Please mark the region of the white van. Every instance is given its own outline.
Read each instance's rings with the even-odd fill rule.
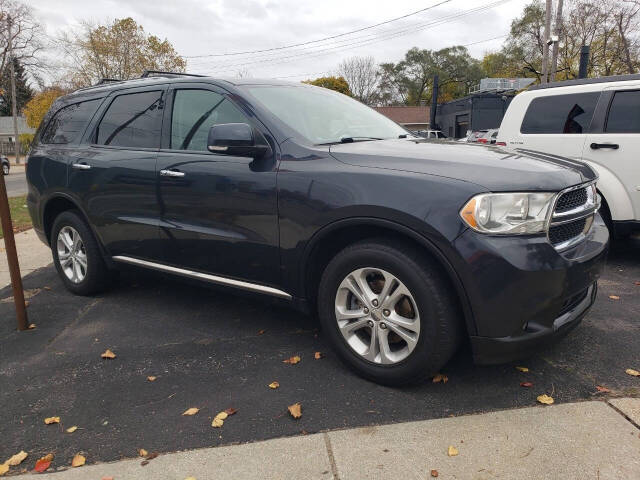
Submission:
[[[586,162],[600,175],[596,186],[603,199],[601,213],[612,233],[618,237],[640,231],[640,73],[594,79],[581,79],[536,86],[516,96],[510,104],[500,126],[497,143],[512,151],[529,150],[548,153]]]

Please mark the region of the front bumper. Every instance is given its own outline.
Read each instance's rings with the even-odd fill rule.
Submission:
[[[476,331],[469,333],[475,362],[482,364],[502,363],[533,354],[545,345],[563,336],[579,324],[594,302],[597,289],[597,281],[603,269],[608,249],[608,230],[598,214],[584,241],[569,250],[558,252],[542,237],[509,237],[487,236],[469,230],[456,239],[454,245],[463,259],[458,268],[472,308]]]

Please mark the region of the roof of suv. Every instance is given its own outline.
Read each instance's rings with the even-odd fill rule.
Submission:
[[[605,83],[626,81],[635,80],[640,80],[640,73],[636,74],[632,74],[610,76],[595,78],[589,78],[570,80],[537,85],[533,86],[528,89],[528,91],[552,88],[574,86],[590,84]]]

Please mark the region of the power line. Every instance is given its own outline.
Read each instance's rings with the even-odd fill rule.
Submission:
[[[389,31],[379,36],[372,39],[358,41],[350,43],[333,46],[308,52],[298,53],[291,55],[276,57],[269,57],[261,60],[260,58],[256,60],[231,64],[225,64],[211,65],[207,71],[220,72],[225,72],[232,71],[245,66],[266,63],[277,64],[284,63],[292,59],[301,57],[312,58],[325,55],[329,52],[347,50],[410,34],[424,29],[430,27],[438,26],[455,20],[461,17],[487,10],[512,0],[501,0],[488,4],[455,14],[439,18],[426,23],[408,28],[393,31]],[[207,67],[204,65],[196,65],[196,67]]]
[[[185,58],[194,58],[217,57],[240,55],[266,52],[285,49],[317,43],[353,34],[397,21],[430,10],[446,3],[448,3],[452,0],[443,0],[443,1],[428,7],[394,18],[372,25],[340,34],[327,37],[321,39],[283,46],[266,49],[249,51],[217,54],[196,55],[190,56],[182,56]]]
[[[396,29],[387,30],[380,33],[368,34],[345,39],[323,45],[315,45],[296,49],[289,52],[282,52],[285,54],[302,52],[308,50],[312,53],[340,49],[340,47],[348,47],[354,45],[375,43],[374,39],[379,39],[377,41],[393,38],[425,29],[425,28],[438,26],[455,20],[461,17],[480,12],[513,0],[499,0],[493,2],[475,7],[465,11],[454,13],[437,18],[424,23],[418,23],[408,27],[407,26]],[[195,67],[209,67],[216,70],[218,66],[225,67],[234,67],[262,63],[257,60],[264,59],[267,61],[278,60],[288,58],[296,58],[304,55],[304,54],[281,56],[281,53],[273,54],[268,53],[244,59],[240,59],[240,63],[229,64],[213,63],[208,63],[206,60],[202,63],[196,63],[190,62],[190,66]],[[316,47],[328,47],[319,49]]]

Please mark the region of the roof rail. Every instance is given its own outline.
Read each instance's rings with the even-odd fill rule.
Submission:
[[[109,83],[118,82],[123,81],[119,79],[105,78],[103,78],[99,80],[96,85],[101,85]]]
[[[634,74],[630,74],[609,76],[594,78],[588,78],[569,80],[536,85],[529,88],[529,90],[535,90],[568,86],[579,85],[603,83],[616,82],[634,80],[640,80],[640,73],[636,73]]]
[[[140,78],[158,77],[178,77],[182,76],[195,77],[204,77],[204,75],[193,74],[180,72],[159,71],[157,70],[145,70],[142,74]]]

